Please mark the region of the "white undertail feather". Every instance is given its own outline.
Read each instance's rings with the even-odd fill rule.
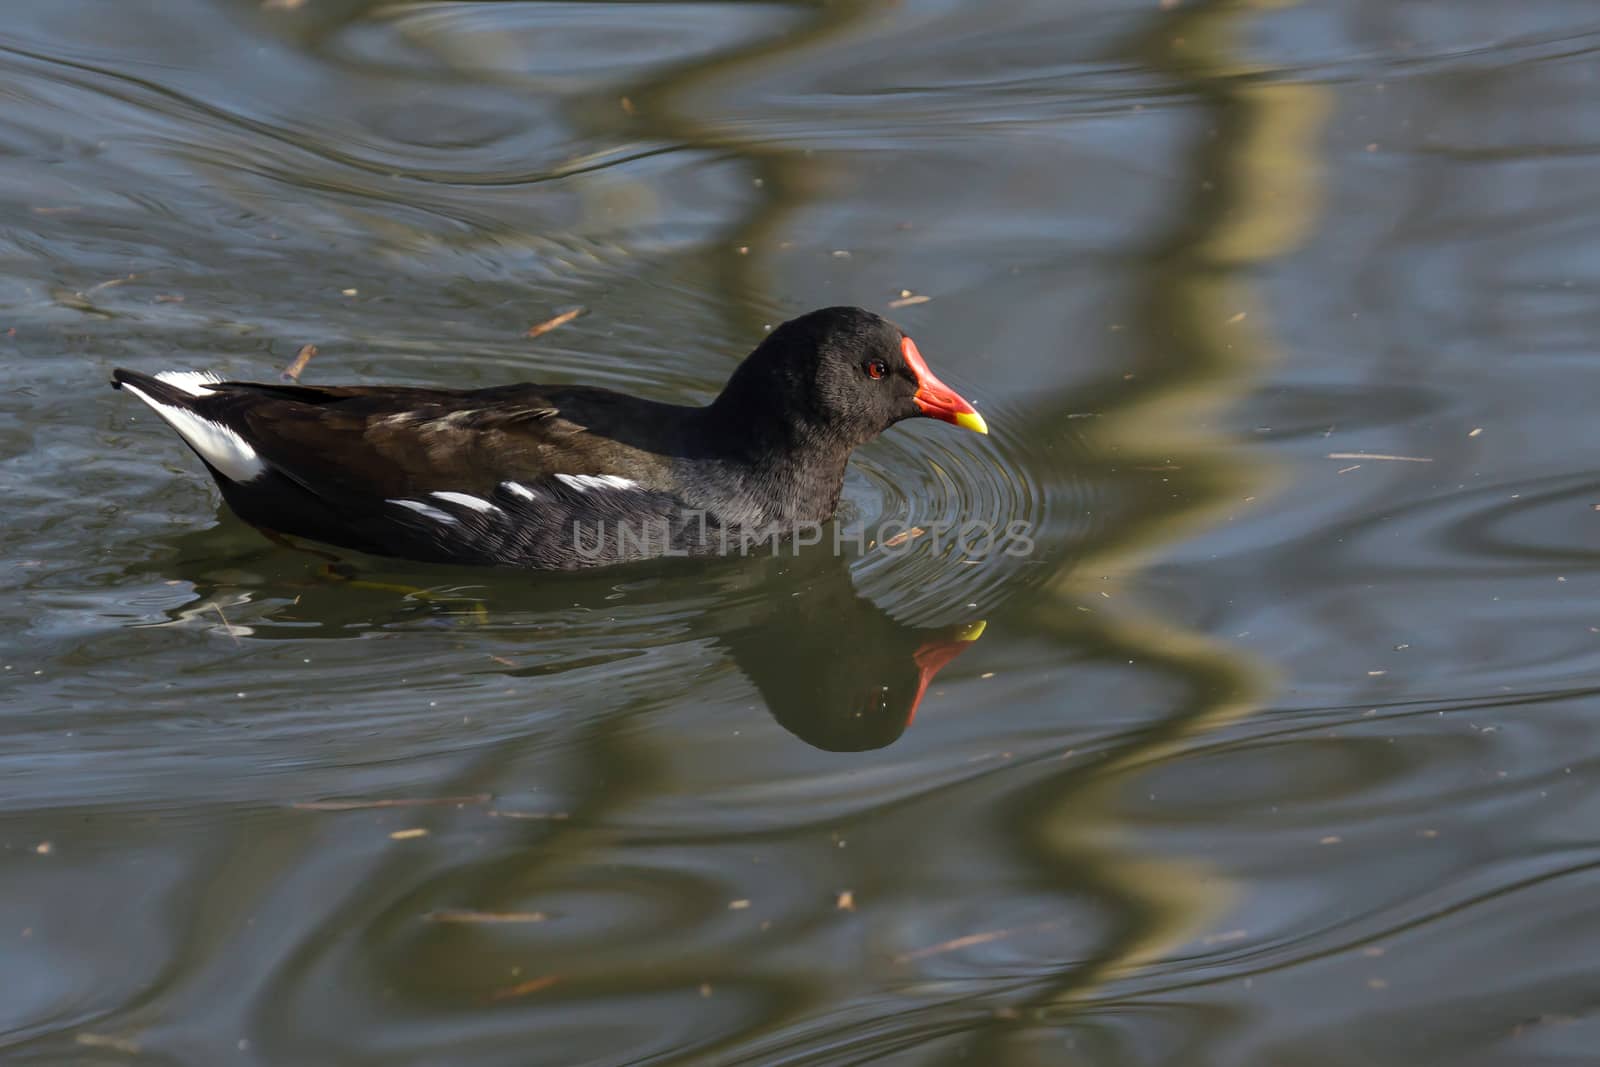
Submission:
[[[538,493],[515,481],[505,481],[501,483],[501,487],[516,496],[524,500],[531,501],[538,499]]]
[[[171,370],[161,372],[155,375],[158,380],[174,386],[195,397],[204,397],[214,392],[206,386],[221,382],[220,376],[211,371],[188,371]]]
[[[212,467],[234,482],[248,482],[261,474],[266,466],[251,445],[232,429],[181,406],[156,400],[135,385],[125,382],[123,386],[155,411]],[[199,372],[164,372],[159,378],[196,397],[210,394],[200,382],[220,380]]]

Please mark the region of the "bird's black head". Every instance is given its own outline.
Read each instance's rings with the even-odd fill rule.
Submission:
[[[735,372],[716,405],[731,414],[742,413],[753,419],[775,416],[795,435],[805,438],[823,437],[850,448],[865,443],[901,419],[930,416],[985,433],[987,428],[971,405],[933,376],[911,339],[885,318],[858,307],[833,307],[811,312],[776,327]]]

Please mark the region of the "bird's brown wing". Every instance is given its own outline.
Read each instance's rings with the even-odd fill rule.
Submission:
[[[601,392],[527,385],[466,392],[402,388],[316,387],[221,383],[193,404],[196,412],[238,432],[272,469],[319,496],[331,499],[388,498],[440,491],[485,495],[507,480],[539,483],[558,475],[610,475],[626,469],[631,480],[647,485],[661,466],[647,454],[609,438],[603,431],[567,416],[563,409],[574,402],[587,413]],[[611,394],[620,405],[629,399]]]

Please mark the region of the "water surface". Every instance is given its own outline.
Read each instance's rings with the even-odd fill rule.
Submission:
[[[295,1064],[1525,1064],[1583,1062],[1600,1043],[1593,787],[1599,773],[1593,404],[1597,379],[1600,18],[1584,3],[1195,2],[467,3],[13,0],[0,37],[0,485],[6,499],[0,627],[0,1051],[8,1064]],[[596,382],[681,402],[706,400],[771,323],[834,302],[891,313],[994,427],[990,437],[904,425],[858,453],[846,489],[845,540],[888,523],[1026,520],[1037,540],[1026,559],[910,543],[559,577],[317,558],[268,543],[229,515],[178,440],[105,380],[114,365],[268,378],[312,342],[310,381],[485,385],[524,380]],[[534,339],[527,327],[578,305],[583,317]]]

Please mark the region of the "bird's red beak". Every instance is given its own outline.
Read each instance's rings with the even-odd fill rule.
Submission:
[[[906,335],[902,340],[903,357],[919,384],[913,399],[923,415],[945,421],[984,434],[988,432],[986,422],[967,401],[943,383],[931,372],[912,339]]]

